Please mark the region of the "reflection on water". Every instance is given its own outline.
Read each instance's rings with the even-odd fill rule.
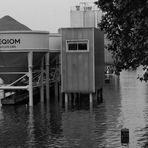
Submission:
[[[12,146],[17,147],[31,147],[64,148],[121,148],[121,137],[120,133],[122,128],[129,128],[130,135],[130,139],[129,148],[144,148],[148,147],[148,83],[140,82],[137,78],[138,73],[134,71],[124,71],[119,78],[115,76],[111,76],[111,83],[105,84],[104,89],[104,102],[93,107],[89,105],[89,101],[87,98],[81,102],[75,102],[73,107],[70,103],[67,109],[62,108],[58,102],[58,98],[51,98],[52,101],[44,104],[40,103],[36,104],[32,109],[26,105],[8,106],[0,106],[0,148]]]
[[[146,147],[148,140],[146,136],[145,135],[147,132],[147,130],[143,130],[147,127],[147,121],[146,121],[148,117],[147,115],[148,103],[148,84],[144,82],[141,82],[137,80],[136,81],[137,73],[133,72],[125,72],[124,75],[121,80],[122,85],[121,86],[121,102],[122,106],[121,107],[123,115],[122,114],[123,121],[123,125],[129,128],[130,130],[130,141],[132,146],[136,145],[136,147]]]

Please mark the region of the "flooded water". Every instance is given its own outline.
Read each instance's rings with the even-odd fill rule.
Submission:
[[[92,108],[89,108],[88,98],[84,101],[88,102],[77,106],[69,106],[67,110],[55,102],[45,104],[37,103],[33,108],[29,108],[27,105],[7,106],[0,106],[0,148],[15,147],[19,148],[23,147],[30,148],[75,148],[114,148],[127,147],[125,146],[121,146],[121,128],[128,128],[130,136],[129,142],[129,148],[148,148],[148,83],[140,82],[137,78],[138,73],[130,71],[122,72],[120,78],[118,78],[115,76],[111,76],[111,83],[105,84],[104,89],[104,102]]]

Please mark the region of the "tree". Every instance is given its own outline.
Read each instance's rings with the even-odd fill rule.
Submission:
[[[102,17],[101,23],[99,24],[98,24],[101,30],[103,30],[107,37],[107,38],[110,42],[110,43],[107,47],[107,49],[111,51],[113,55],[115,65],[117,70],[120,71],[124,69],[128,69],[130,68],[135,69],[141,65],[145,66],[144,67],[144,68],[148,68],[148,0],[100,0],[96,2],[95,2],[102,11],[104,14]]]

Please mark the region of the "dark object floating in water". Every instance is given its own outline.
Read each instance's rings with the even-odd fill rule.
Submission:
[[[121,129],[121,144],[124,145],[128,145],[129,143],[129,129],[125,128],[123,129]]]

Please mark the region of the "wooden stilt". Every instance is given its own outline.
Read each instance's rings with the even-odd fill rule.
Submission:
[[[29,141],[27,142],[32,143],[34,141],[35,137],[34,133],[32,132],[34,129],[34,125],[35,127],[34,122],[34,118],[33,107],[29,107],[29,116],[28,114],[29,118],[28,121],[28,125],[27,129],[29,129],[28,134]]]
[[[79,100],[79,94],[77,93],[76,92],[74,102],[74,107],[77,103],[78,98]]]
[[[58,62],[60,60],[56,59],[56,68],[55,73],[56,71],[55,84],[55,96],[57,97],[59,94],[58,89],[58,85],[59,75],[57,73],[58,69],[59,71]]]
[[[54,86],[55,86],[55,96],[58,97],[58,84],[57,79]]]
[[[74,93],[73,102],[74,107],[76,105],[77,93]]]
[[[42,58],[41,69],[41,80],[40,93],[40,98],[41,102],[44,102],[44,86],[43,82],[44,72],[44,57]]]
[[[91,92],[89,95],[89,100],[91,105],[93,101],[93,96]]]
[[[61,90],[61,85],[59,85],[59,97],[60,107],[62,107],[63,97]]]
[[[68,103],[68,95],[69,94],[65,93],[65,103]]]
[[[89,102],[90,112],[92,112],[93,106],[93,94],[91,92],[89,95]]]
[[[101,88],[102,89],[98,89],[97,92],[97,103],[102,103],[103,101],[103,89]]]
[[[57,105],[58,103],[58,95],[59,97],[58,92],[58,82],[56,80],[55,85],[55,101]]]
[[[69,93],[69,105],[71,108],[72,104],[72,93]]]
[[[50,93],[49,88],[50,88],[49,85],[49,52],[47,52],[46,55],[46,99],[49,99],[50,94],[49,96]]]
[[[29,106],[33,106],[33,90],[32,77],[33,61],[33,52],[32,51],[28,53],[28,66],[29,76],[28,74],[29,78]]]
[[[103,89],[101,88],[100,92],[101,104],[103,101]]]
[[[96,91],[96,97],[97,103],[100,103],[100,92],[98,88]]]
[[[44,103],[42,101],[40,104],[41,114],[42,116],[46,115],[44,113],[44,108],[45,110],[44,105]]]
[[[65,93],[65,110],[68,111],[68,95],[69,94]]]

